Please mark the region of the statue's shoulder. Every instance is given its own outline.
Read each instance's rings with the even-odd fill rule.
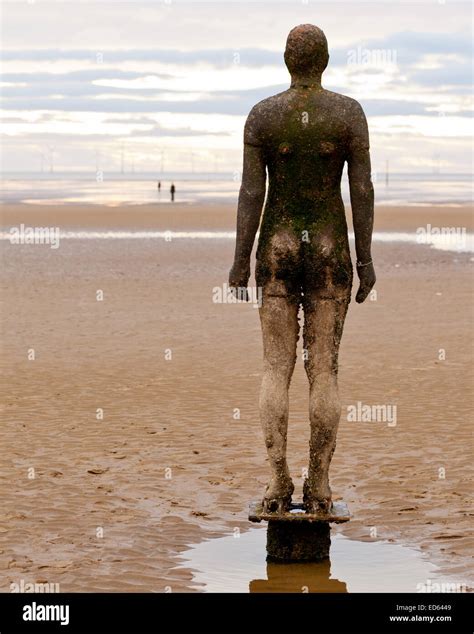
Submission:
[[[287,90],[268,97],[260,101],[252,107],[248,115],[245,126],[244,135],[245,143],[253,145],[261,145],[265,136],[265,132],[272,124],[276,116],[284,110],[289,97],[289,90]]]
[[[357,100],[341,93],[325,90],[324,92],[327,100],[331,102],[334,108],[336,108],[339,113],[344,115],[345,114],[349,117],[353,117],[353,116],[363,112],[362,106],[360,104]]]
[[[270,112],[282,107],[282,104],[288,101],[290,97],[290,90],[286,90],[279,93],[270,96],[263,99],[254,105],[250,112],[257,116],[265,117]]]

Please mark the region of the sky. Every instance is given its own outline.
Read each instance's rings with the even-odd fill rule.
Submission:
[[[350,2],[304,0],[248,2],[61,0],[3,0],[0,5],[2,29],[1,87],[1,171],[65,171],[142,172],[181,171],[237,173],[241,170],[242,136],[246,116],[255,103],[288,87],[290,78],[282,58],[288,32],[299,23],[314,23],[325,31],[329,44],[330,61],[322,82],[325,88],[354,97],[362,104],[368,118],[374,173],[384,173],[387,163],[392,172],[465,173],[471,171],[472,133],[472,4],[453,0]]]

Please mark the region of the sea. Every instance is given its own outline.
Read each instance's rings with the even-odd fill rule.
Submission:
[[[92,203],[110,206],[133,205],[152,203],[168,203],[170,199],[170,187],[173,182],[176,189],[175,201],[182,203],[236,203],[240,184],[239,173],[231,174],[227,172],[205,173],[168,172],[162,173],[105,173],[97,172],[25,173],[3,173],[0,183],[0,203],[48,204],[53,205]],[[394,173],[389,175],[374,173],[373,178],[377,205],[459,205],[472,202],[472,174],[445,173]],[[344,202],[349,203],[349,191],[347,177],[344,173],[342,183],[342,194]],[[161,191],[156,187],[161,181]]]

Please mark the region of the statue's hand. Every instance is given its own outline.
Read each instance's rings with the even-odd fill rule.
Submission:
[[[231,288],[234,295],[241,300],[249,301],[247,286],[250,275],[250,263],[243,264],[239,262],[235,261],[229,274],[229,285]]]
[[[372,263],[365,266],[358,266],[357,271],[360,282],[359,288],[356,297],[356,302],[360,303],[364,302],[374,285],[376,281],[376,277],[374,267]]]

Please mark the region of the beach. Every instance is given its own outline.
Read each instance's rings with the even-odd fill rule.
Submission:
[[[58,246],[2,243],[2,400],[5,404],[1,433],[0,592],[10,592],[12,582],[58,583],[62,592],[184,592],[201,590],[190,569],[178,565],[180,553],[190,544],[248,529],[248,502],[262,496],[269,474],[257,409],[262,367],[262,349],[258,311],[253,304],[216,303],[214,289],[224,287],[233,257],[234,241],[227,238],[173,237],[173,232],[231,232],[235,226],[235,204],[174,204],[105,207],[98,205],[5,205],[0,218],[4,231],[18,225],[59,227],[61,231],[171,231],[171,238],[63,239]],[[417,549],[448,578],[472,586],[470,525],[472,381],[472,253],[435,249],[419,243],[374,241],[373,254],[377,275],[376,294],[361,305],[351,302],[341,343],[339,381],[342,412],[337,444],[330,472],[334,498],[346,501],[353,516],[349,523],[332,528],[355,540],[393,542]],[[472,208],[464,205],[377,206],[375,231],[415,233],[419,227],[461,227],[472,233]],[[291,390],[287,457],[299,499],[307,463],[309,434],[307,384],[302,361],[301,340]],[[393,415],[387,420],[348,420],[348,412],[366,405],[385,405]]]

